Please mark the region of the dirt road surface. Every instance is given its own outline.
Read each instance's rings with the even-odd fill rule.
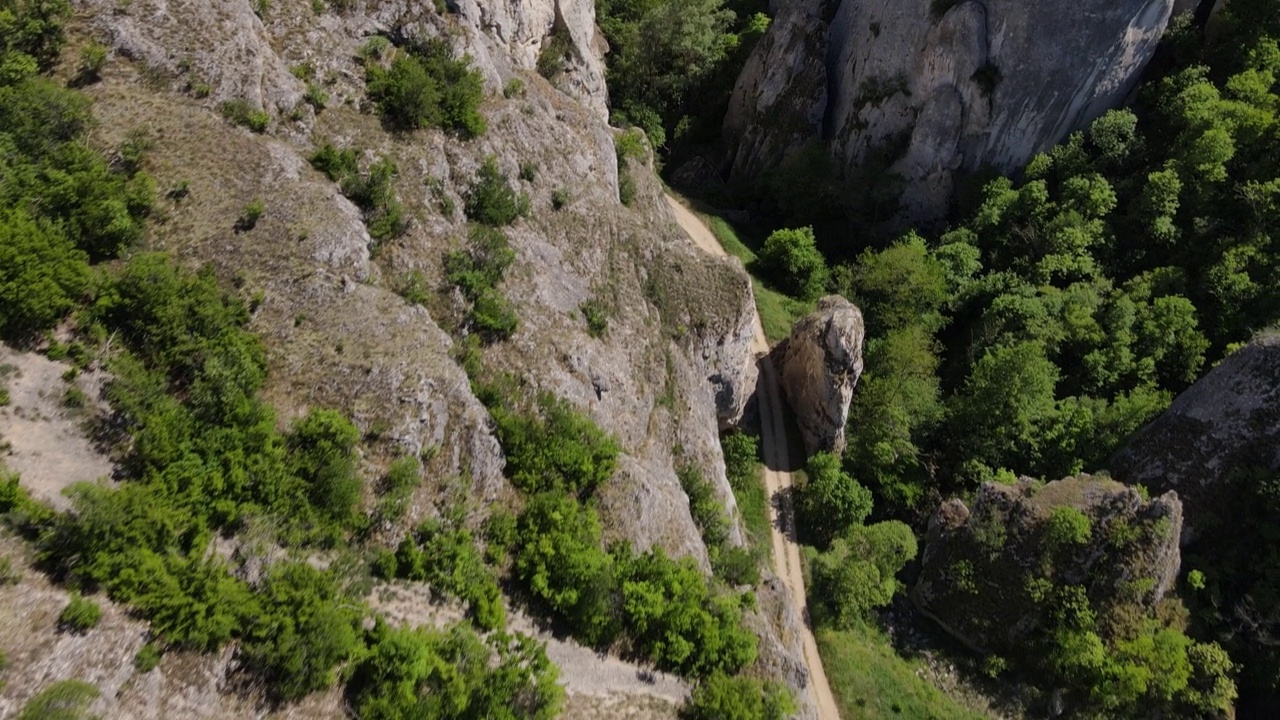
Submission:
[[[800,547],[796,539],[789,489],[792,485],[791,465],[785,431],[782,403],[775,370],[768,356],[769,347],[758,313],[754,317],[755,331],[752,348],[760,356],[759,365],[762,380],[758,387],[766,486],[770,498],[773,556],[776,574],[784,581],[798,610],[805,614],[807,605],[801,566]],[[839,720],[839,714],[818,651],[812,630],[806,622],[803,629],[804,658],[810,674],[819,720]],[[712,232],[693,212],[668,195],[666,199],[680,225],[700,249],[712,255],[725,256],[725,252]]]

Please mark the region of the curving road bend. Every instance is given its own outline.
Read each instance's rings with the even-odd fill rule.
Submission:
[[[807,605],[801,565],[800,548],[794,533],[794,523],[789,490],[792,486],[791,465],[785,431],[782,403],[775,370],[767,354],[770,350],[758,312],[754,318],[755,328],[752,349],[758,356],[761,381],[757,387],[767,492],[770,497],[773,559],[776,573],[785,583],[798,612],[807,615]],[[819,720],[839,720],[838,710],[828,682],[811,628],[806,622],[802,626],[804,659],[808,667]],[[681,227],[701,250],[716,256],[727,255],[709,228],[691,211],[668,194],[666,200]]]

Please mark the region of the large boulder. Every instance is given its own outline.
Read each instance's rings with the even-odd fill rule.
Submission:
[[[957,498],[944,503],[931,520],[923,552],[920,577],[910,596],[918,607],[958,639],[977,651],[1013,655],[1025,650],[1046,623],[1044,603],[1037,602],[1028,588],[1047,579],[1050,587],[1083,586],[1092,606],[1102,610],[1098,619],[1105,624],[1109,611],[1120,615],[1124,606],[1146,612],[1162,599],[1175,582],[1181,562],[1178,542],[1182,521],[1182,503],[1172,491],[1148,502],[1138,491],[1107,478],[1082,475],[1041,485],[1025,478],[1014,485],[983,484],[970,508]],[[1075,534],[1053,531],[1056,525],[1077,529]],[[1054,519],[1056,515],[1078,520],[1079,525]]]
[[[1232,502],[1238,500],[1238,492],[1225,492],[1235,473],[1246,469],[1280,471],[1280,332],[1263,334],[1222,361],[1203,378],[1177,397],[1166,412],[1136,433],[1108,464],[1112,474],[1130,484],[1141,484],[1155,492],[1174,490],[1187,502],[1188,535],[1193,535],[1205,514],[1230,515]]]
[[[956,171],[973,171],[988,165],[1008,173],[1122,101],[1134,87],[1169,20],[1175,0],[1082,0],[1076,3],[1028,2],[1021,0],[920,0],[905,3],[882,0],[804,0],[782,5],[769,30],[756,47],[736,85],[724,126],[730,152],[728,163],[734,178],[751,180],[776,165],[801,143],[821,138],[845,173],[874,161],[905,180],[902,219],[921,223],[946,214]]]
[[[778,345],[773,352],[783,394],[796,417],[808,454],[823,451],[842,453],[845,446],[845,426],[854,388],[863,370],[862,349],[865,332],[862,314],[856,306],[840,296],[828,296],[819,300],[817,309],[795,325],[789,338]]]

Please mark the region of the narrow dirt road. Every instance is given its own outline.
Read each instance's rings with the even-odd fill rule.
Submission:
[[[761,379],[758,389],[766,486],[770,498],[774,571],[786,584],[798,611],[805,615],[807,605],[801,566],[800,547],[796,539],[789,490],[792,486],[791,466],[784,425],[782,402],[775,370],[768,356],[769,347],[758,312],[754,317],[755,331],[752,348],[758,356]],[[803,626],[803,645],[806,664],[809,668],[819,720],[839,720],[839,714],[826,676],[812,631],[806,622]],[[709,228],[691,211],[668,194],[666,198],[680,226],[701,250],[713,255],[726,256],[725,252]]]

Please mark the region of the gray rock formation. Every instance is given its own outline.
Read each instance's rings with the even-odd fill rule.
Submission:
[[[1230,517],[1233,493],[1223,491],[1233,472],[1244,469],[1280,470],[1280,332],[1264,333],[1231,355],[1174,400],[1168,411],[1137,432],[1108,464],[1115,477],[1129,483],[1143,485],[1155,493],[1174,489],[1187,503],[1188,539],[1193,535],[1201,513],[1217,513],[1219,518]]]
[[[1120,102],[1128,95],[1152,54],[1170,16],[1175,0],[1089,0],[1068,4],[1014,0],[938,0],[903,3],[878,0],[804,0],[784,5],[750,58],[734,90],[724,129],[731,151],[728,161],[734,177],[749,179],[778,164],[789,151],[810,139],[821,138],[844,171],[889,158],[889,171],[904,178],[903,218],[920,222],[940,218],[948,208],[955,173],[990,165],[1003,171],[1013,170]]]
[[[817,310],[795,324],[789,338],[775,347],[773,353],[783,394],[796,417],[808,454],[823,451],[842,453],[845,446],[845,425],[854,389],[863,370],[862,351],[865,330],[861,311],[841,296],[828,296],[819,300]]]
[[[90,88],[104,146],[117,146],[137,128],[152,141],[146,168],[161,189],[188,182],[189,197],[166,208],[167,222],[157,223],[148,244],[191,266],[207,264],[260,299],[251,321],[269,352],[270,374],[264,393],[286,422],[312,407],[333,407],[352,417],[368,438],[365,475],[374,479],[395,456],[426,454],[432,479],[413,494],[403,524],[412,525],[463,494],[479,516],[514,499],[492,423],[457,360],[456,329],[465,309],[447,294],[443,258],[468,236],[462,196],[489,155],[531,200],[531,216],[505,229],[516,257],[500,288],[518,309],[519,327],[510,340],[482,348],[484,366],[565,398],[617,438],[623,454],[618,472],[596,496],[607,537],[709,563],[674,467],[685,462],[698,466],[730,513],[737,515],[719,444],[719,428],[735,419],[753,386],[751,284],[740,263],[705,256],[676,225],[653,172],[632,168],[638,191],[630,208],[619,203],[614,131],[605,122],[603,73],[590,0],[457,0],[441,15],[428,3],[354,1],[345,11],[315,10],[309,0],[275,0],[255,6],[247,0],[77,0],[78,24],[114,49],[100,82]],[[355,57],[370,33],[447,36],[457,52],[469,54],[486,79],[488,133],[467,142],[435,129],[391,135],[363,105],[364,73]],[[399,167],[394,189],[412,223],[405,234],[376,251],[356,208],[305,160],[323,141],[361,149],[362,168],[385,155]],[[801,612],[780,592],[750,618],[761,635],[760,666],[802,688]],[[110,698],[95,713],[120,718],[184,717],[191,699],[162,671],[125,699]],[[553,86],[531,69],[552,34],[570,37],[572,58]],[[265,134],[229,124],[216,110],[221,100],[242,98],[273,116]],[[310,62],[330,101],[318,114],[301,100],[306,85],[289,70]],[[250,717],[232,697],[219,698],[212,682],[193,705],[219,717]],[[317,698],[293,717],[341,716],[341,696],[337,692]],[[255,197],[268,210],[252,232],[236,235],[233,220]],[[581,307],[590,300],[607,309],[608,331],[598,338],[588,333]],[[424,308],[396,294],[413,272],[431,292]],[[101,653],[103,674],[127,668],[136,645]],[[225,659],[191,658],[187,674],[221,678]],[[512,77],[522,80],[524,92],[505,99],[501,89]],[[536,180],[518,180],[523,163],[536,167]],[[551,200],[558,191],[571,199],[557,211]]]
[[[1045,604],[1032,599],[1027,589],[1030,581],[1048,580],[1051,587],[1082,586],[1096,612],[1120,612],[1123,606],[1149,612],[1175,583],[1181,561],[1178,541],[1182,523],[1182,503],[1173,491],[1146,502],[1136,490],[1104,477],[1083,475],[1043,484],[1024,478],[1015,485],[983,484],[970,508],[957,498],[945,502],[931,520],[922,556],[920,577],[910,596],[919,608],[964,643],[977,651],[1002,654],[1024,652],[1033,636],[1043,628]],[[1056,546],[1049,531],[1050,519],[1059,508],[1073,508],[1090,521],[1086,541]]]

